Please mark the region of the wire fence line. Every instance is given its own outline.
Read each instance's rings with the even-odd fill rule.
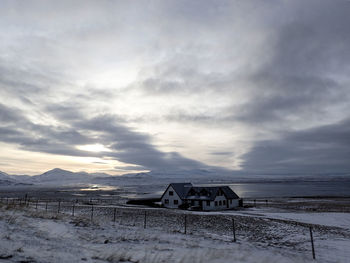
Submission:
[[[224,240],[229,242],[244,241],[254,242],[261,246],[265,247],[270,246],[281,247],[311,254],[315,260],[315,246],[313,242],[314,237],[313,232],[314,228],[319,232],[325,230],[309,224],[294,222],[289,222],[282,220],[274,220],[250,216],[232,215],[228,213],[194,212],[172,209],[131,206],[119,206],[107,204],[103,204],[100,200],[74,200],[72,201],[62,200],[23,198],[9,198],[0,198],[0,202],[9,208],[14,207],[25,207],[41,213],[45,212],[49,213],[69,215],[73,217],[79,217],[89,220],[93,223],[104,222],[115,222],[121,225],[145,228],[159,229],[163,231],[204,236]]]

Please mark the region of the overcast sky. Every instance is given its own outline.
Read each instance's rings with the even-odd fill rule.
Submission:
[[[35,174],[57,167],[74,171],[103,172],[118,174],[141,171],[154,171],[208,169],[221,169],[260,173],[289,173],[348,172],[350,168],[350,2],[345,0],[241,1],[179,1],[12,1],[1,0],[0,5],[0,170],[9,173]]]

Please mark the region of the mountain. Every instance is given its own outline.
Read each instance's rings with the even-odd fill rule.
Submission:
[[[47,185],[45,184],[51,185],[53,184],[61,186],[66,185],[70,185],[84,183],[92,183],[95,179],[102,178],[113,178],[109,174],[103,173],[72,172],[58,168],[53,169],[48,171],[41,174],[32,176],[24,175],[10,175],[4,172],[0,172],[0,186],[13,185],[23,185],[34,184]]]
[[[86,182],[88,181],[93,177],[89,174],[84,172],[78,173],[72,172],[67,170],[59,169],[61,168],[57,168],[50,170],[42,174],[34,176],[31,177],[31,181],[34,183],[54,183],[63,184],[69,182]]]
[[[1,172],[0,170],[0,180],[11,180],[10,176],[6,173],[5,172]]]
[[[292,174],[277,175],[255,174],[248,174],[243,172],[237,173],[230,173],[226,170],[203,169],[181,170],[162,170],[130,174],[126,174],[121,176],[112,176],[108,174],[102,173],[72,172],[58,168],[55,168],[42,174],[33,176],[21,175],[10,175],[0,171],[0,186],[23,185],[49,185],[62,186],[86,184],[95,184],[114,185],[137,182],[140,184],[144,184],[158,182],[187,182],[189,181],[197,183],[221,183],[234,181],[243,183],[246,182],[273,182],[302,181],[350,181],[350,174],[296,176]]]
[[[15,183],[15,179],[14,181],[7,173],[3,172],[0,171],[0,185],[11,185]]]
[[[0,170],[0,185],[3,186],[18,185],[22,185],[26,183],[22,183],[22,180],[17,180],[17,176],[6,174],[8,173],[2,172]]]

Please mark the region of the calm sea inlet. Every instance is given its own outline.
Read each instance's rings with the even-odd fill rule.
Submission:
[[[331,182],[278,182],[248,183],[244,183],[228,184],[240,197],[245,198],[252,198],[275,197],[329,197],[327,196],[336,197],[350,197],[350,181],[343,182],[335,181]]]
[[[138,198],[153,198],[161,196],[169,183],[164,181],[162,182],[148,183],[136,182],[132,181],[129,185],[110,184],[112,185],[93,185],[81,187],[77,186],[62,187],[48,186],[6,186],[0,187],[0,197],[24,197],[26,194],[32,197],[49,198],[69,198],[73,197],[92,198]],[[230,182],[199,184],[199,181],[192,183],[197,186],[209,186],[228,185],[242,198],[272,198],[295,197],[350,197],[350,180],[342,181],[287,181],[243,182],[238,183]]]
[[[228,185],[242,198],[272,198],[295,197],[350,197],[350,181],[327,181],[329,182],[318,181],[312,182],[308,181],[284,182],[259,182],[237,183],[203,184],[193,184],[197,186],[211,186]],[[166,186],[154,185],[152,190],[145,195],[145,193],[131,196],[129,197],[160,197],[164,191]]]

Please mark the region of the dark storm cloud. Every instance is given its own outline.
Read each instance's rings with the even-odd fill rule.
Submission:
[[[155,65],[151,72],[141,81],[134,84],[127,88],[142,91],[144,96],[170,96],[174,95],[183,96],[192,96],[199,92],[199,94],[212,93],[225,93],[234,89],[233,83],[237,77],[236,74],[230,72],[228,73],[204,72],[200,70],[201,56],[200,54],[194,55],[189,55],[184,51],[178,51],[178,54],[172,56],[167,60]]]
[[[57,88],[57,86],[67,84],[63,79],[63,76],[57,72],[54,72],[47,70],[47,72],[37,69],[33,66],[27,65],[23,62],[24,65],[16,65],[16,61],[6,61],[0,57],[0,83],[1,91],[10,94],[15,94],[22,97],[30,97],[32,94],[41,95],[41,93],[48,94],[53,88]],[[20,60],[23,58],[17,58]]]
[[[323,113],[326,108],[331,105],[340,101],[344,101],[348,95],[345,91],[346,87],[341,87],[336,81],[326,78],[311,76],[302,76],[296,75],[286,76],[274,75],[267,72],[265,75],[254,78],[257,85],[261,84],[262,90],[259,96],[259,90],[253,100],[238,107],[233,106],[232,111],[239,111],[238,116],[233,116],[232,119],[252,124],[267,123],[283,123],[289,117],[297,117],[301,118],[305,116],[312,117],[312,115],[318,116]],[[276,92],[269,92],[265,95],[264,93],[270,89],[276,89]],[[336,90],[339,92],[334,92]]]
[[[75,156],[98,156],[94,153],[90,153],[85,151],[81,151],[75,148],[75,145],[93,143],[94,139],[88,137],[71,128],[63,128],[52,126],[35,124],[26,117],[21,110],[8,107],[0,103],[0,141],[8,143],[13,143],[18,145],[24,150],[48,153]]]
[[[83,117],[80,111],[79,112],[79,107],[81,107],[82,106],[77,103],[71,103],[67,102],[68,105],[54,104],[49,105],[45,107],[45,110],[54,116],[58,119],[66,122],[69,121],[82,119]]]
[[[338,1],[334,2],[324,1],[315,6],[309,6],[310,2],[296,8],[295,20],[280,28],[274,46],[274,51],[269,62],[262,67],[252,78],[258,88],[263,87],[254,100],[244,105],[243,112],[238,119],[252,123],[269,122],[281,127],[284,121],[288,127],[288,117],[297,118],[302,122],[308,122],[314,120],[325,121],[333,124],[318,126],[314,128],[292,132],[293,126],[289,126],[289,130],[280,131],[276,133],[275,140],[259,141],[259,138],[251,151],[242,158],[246,160],[243,168],[248,171],[263,172],[307,172],[311,173],[342,172],[348,172],[350,168],[349,162],[350,150],[350,131],[349,110],[349,101],[350,87],[348,79],[340,77],[346,75],[349,70],[349,62],[350,31],[348,26],[350,22],[349,12],[350,6],[348,2]],[[328,117],[329,109],[340,107],[332,113],[338,118],[342,115],[346,119],[336,123]]]
[[[254,147],[245,157],[244,169],[248,171],[259,172],[294,173],[292,172],[303,173],[319,173],[342,172],[348,172],[350,168],[349,158],[350,154],[350,119],[346,119],[338,123],[295,132],[286,131],[281,139],[276,140],[260,141]]]
[[[334,123],[341,119],[348,119],[350,110],[350,51],[350,6],[348,1],[312,1],[218,1],[147,1],[133,2],[87,1],[83,3],[67,1],[51,2],[2,2],[0,10],[0,98],[0,141],[19,145],[24,150],[65,155],[107,157],[146,169],[205,169],[210,167],[175,152],[162,152],[154,145],[166,145],[166,141],[152,141],[160,138],[137,131],[141,122],[149,127],[154,123],[166,125],[174,121],[179,129],[186,129],[192,124],[207,134],[212,129],[235,136],[237,145],[227,145],[226,148],[212,147],[215,142],[205,141],[203,148],[216,149],[205,153],[212,156],[236,156],[242,149],[235,150],[240,141],[249,141],[254,147],[245,156],[245,169],[286,170],[317,169],[321,167],[344,170],[347,166],[348,138],[341,130],[348,131],[349,121]],[[96,143],[108,146],[111,152],[94,153],[78,150],[75,146]],[[175,148],[187,147],[186,140],[172,135],[171,141],[181,141]],[[137,76],[132,80],[123,82],[124,73]],[[188,135],[202,143],[201,133]],[[130,73],[128,67],[140,71]],[[231,138],[224,138],[224,142],[232,142]],[[269,140],[259,134],[269,135]],[[159,131],[151,130],[155,134]]]
[[[7,107],[4,105],[0,103],[0,122],[3,123],[9,122],[13,122],[17,121],[21,119],[21,115],[20,114],[17,110]]]
[[[305,117],[310,114],[322,116],[327,108],[337,103],[343,103],[349,100],[350,85],[339,81],[338,77],[349,72],[349,63],[350,55],[348,47],[350,46],[350,31],[348,26],[350,19],[348,14],[350,8],[349,3],[339,1],[335,2],[323,1],[316,6],[311,7],[309,2],[298,6],[294,10],[294,20],[285,24],[276,32],[274,41],[272,41],[273,51],[268,62],[262,66],[259,70],[251,75],[249,79],[254,85],[255,98],[242,107],[242,113],[238,119],[251,122],[261,122],[274,120],[279,122],[289,116]]]
[[[205,168],[210,168],[202,163],[181,156],[180,154],[173,152],[166,153],[158,150],[152,145],[151,139],[148,135],[134,131],[119,123],[119,118],[114,116],[103,115],[90,119],[83,119],[77,109],[57,106],[48,108],[60,118],[64,119],[69,128],[62,128],[46,125],[36,125],[29,121],[24,115],[5,106],[0,104],[1,114],[0,141],[8,143],[14,143],[19,145],[24,150],[61,155],[76,156],[107,157],[111,157],[123,162],[136,165],[140,168],[154,170],[185,170]],[[74,146],[95,143],[101,143],[108,146],[113,151],[96,153],[79,150]],[[94,134],[98,131],[98,135]],[[77,116],[80,118],[73,118]]]
[[[203,122],[216,121],[220,123],[231,122],[242,122],[253,126],[257,124],[276,125],[288,125],[288,117],[301,120],[306,117],[317,120],[321,119],[331,106],[348,102],[350,98],[350,86],[348,80],[342,81],[339,77],[347,74],[350,70],[349,63],[350,29],[349,3],[340,1],[333,2],[325,1],[321,2],[309,1],[308,3],[296,1],[289,5],[288,15],[281,17],[277,14],[273,14],[275,18],[280,20],[280,25],[275,25],[269,33],[266,45],[270,49],[261,51],[265,61],[256,67],[246,67],[235,71],[218,74],[214,72],[199,72],[201,57],[191,55],[188,59],[185,51],[180,52],[171,59],[158,66],[151,77],[140,83],[137,88],[143,91],[145,96],[160,96],[164,97],[179,96],[209,96],[221,94],[232,98],[232,105],[220,111],[215,115],[207,113],[198,114],[176,110],[164,116],[167,120],[180,122],[184,121]],[[249,100],[242,104],[237,102],[234,98],[242,89]],[[203,108],[208,107],[203,101]],[[262,60],[256,56],[255,61]],[[250,63],[255,64],[254,59]]]
[[[196,161],[186,158],[175,152],[170,152],[168,153],[160,151],[153,146],[151,141],[151,137],[145,134],[133,131],[132,129],[118,123],[118,118],[108,115],[102,115],[89,120],[78,121],[73,124],[75,128],[78,128],[82,130],[100,132],[99,141],[109,146],[112,151],[105,156],[113,157],[120,161],[131,164],[134,164],[143,167],[144,169],[157,170],[161,169],[176,170],[188,170],[193,169],[208,168],[208,166]]]

